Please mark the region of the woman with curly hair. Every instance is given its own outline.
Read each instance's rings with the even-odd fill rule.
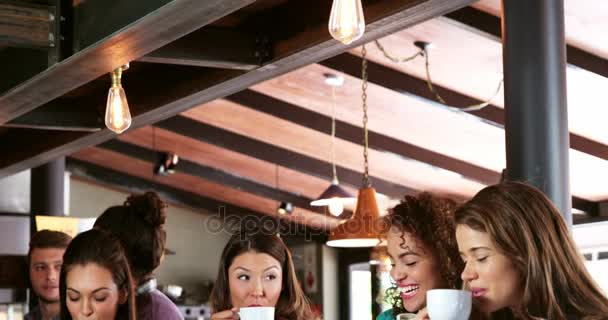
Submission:
[[[458,252],[457,242],[455,238],[454,213],[456,203],[450,200],[437,197],[427,193],[422,193],[416,196],[407,196],[384,218],[387,225],[386,233],[387,249],[391,262],[392,267],[390,273],[400,297],[392,308],[379,315],[378,320],[394,320],[399,313],[418,313],[417,319],[426,319],[426,292],[431,289],[442,288],[460,288],[462,283],[460,279],[460,274],[463,269],[463,264]]]
[[[318,318],[311,310],[308,300],[304,294],[297,280],[292,258],[289,250],[282,240],[274,233],[260,230],[256,232],[240,232],[233,235],[225,247],[221,257],[218,273],[213,290],[211,294],[212,320],[239,320],[238,312],[240,308],[249,307],[275,307],[275,320],[313,320]]]

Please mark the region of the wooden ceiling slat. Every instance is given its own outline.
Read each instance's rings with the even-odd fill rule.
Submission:
[[[236,176],[230,173],[207,166],[195,163],[186,159],[181,158],[174,171],[194,176],[222,185],[274,200],[291,202],[298,207],[322,214],[326,214],[323,207],[319,207],[309,206],[312,199],[281,190],[277,188],[268,186]],[[148,162],[155,163],[157,160],[157,152],[153,150],[118,140],[110,140],[99,145],[98,148],[104,149],[120,153],[127,156]]]
[[[241,210],[243,208],[267,215],[277,217],[276,209],[278,205],[277,201],[261,197],[204,180],[187,174],[179,173],[164,177],[154,176],[152,172],[154,164],[126,156],[122,154],[97,148],[88,148],[70,156],[76,159],[111,169],[121,175],[135,177],[195,194],[210,199],[209,211],[217,213],[224,209],[227,214],[243,212],[247,214],[248,210]],[[327,228],[335,227],[340,221],[335,218],[319,214],[300,208],[296,207],[291,215],[279,216],[286,220],[328,230]]]
[[[75,158],[66,158],[66,170],[72,173],[72,177],[85,182],[97,184],[124,192],[135,193],[141,193],[152,190],[158,193],[166,201],[172,205],[184,206],[196,210],[203,210],[209,212],[206,214],[216,214],[226,225],[221,225],[207,223],[204,227],[210,232],[224,232],[232,230],[233,222],[239,221],[244,222],[252,218],[258,221],[265,221],[272,220],[283,230],[292,234],[325,238],[326,237],[324,229],[311,226],[306,226],[277,217],[273,217],[244,207],[219,202],[214,199],[203,196],[197,193],[188,191],[135,176],[116,171],[110,168]],[[235,216],[237,219],[230,218]]]
[[[370,148],[380,151],[385,151],[426,163],[447,170],[455,172],[473,180],[486,184],[495,184],[500,178],[500,174],[496,172],[408,143],[374,131],[368,131]],[[227,97],[226,99],[257,111],[265,113],[326,134],[331,134],[331,117],[305,109],[293,104],[250,90],[246,90]],[[336,137],[343,140],[359,144],[363,133],[362,128],[336,119]]]
[[[311,198],[315,198],[327,188],[329,180],[307,175],[298,171],[223,148],[165,130],[148,126],[131,131],[124,135],[120,135],[118,139],[143,147],[177,153],[181,159],[187,159],[194,162],[221,170],[272,187],[276,186],[291,193],[298,194]],[[355,195],[357,189],[343,185]],[[327,172],[332,168],[328,167]]]
[[[174,117],[155,124],[160,128],[195,139],[266,161],[311,175],[324,178],[329,181],[331,178],[330,163],[260,141],[220,128],[181,116]],[[407,194],[413,194],[418,191],[374,177],[372,177],[374,187],[380,192],[392,197],[399,198]],[[361,173],[338,166],[337,172],[341,182],[353,186],[360,186],[362,177]]]
[[[432,101],[436,97],[429,91],[425,80],[421,79],[374,62],[368,61],[368,71],[370,75],[369,81],[389,89],[399,92],[408,92]],[[580,135],[574,133],[570,133],[570,145],[572,149],[580,151],[608,161],[608,145],[603,144]],[[354,77],[360,77],[360,57],[345,53],[321,62],[320,64],[333,69],[341,71]],[[439,85],[433,85],[439,94],[456,107],[463,107],[483,102],[469,96],[459,93]],[[469,113],[504,127],[504,108],[491,104],[480,110]]]
[[[471,7],[466,7],[450,13],[445,16],[449,18],[469,26],[500,38],[502,37],[501,26],[501,18]],[[567,52],[567,62],[571,64],[597,74],[608,77],[608,60],[568,44],[566,48]]]
[[[147,76],[145,86],[138,97],[128,93],[132,110],[134,128],[159,121],[200,104],[237,92],[254,84],[337,54],[348,48],[330,37],[326,29],[326,17],[315,27],[316,33],[309,33],[307,28],[296,28],[298,33],[273,43],[272,60],[260,68],[245,73],[232,70],[211,72],[184,77],[174,82],[163,79],[153,81],[165,72],[154,72]],[[97,55],[87,56],[82,52],[65,60],[62,64],[29,81],[23,86],[0,98],[0,124],[41,105],[103,74],[124,63],[142,56],[165,43],[156,40],[152,46],[149,42],[146,49],[132,51],[131,47],[105,41],[93,47],[99,49],[105,47],[108,52],[102,56]],[[369,13],[366,13],[367,31],[359,41],[351,46],[366,42],[469,4],[473,0],[391,0],[369,2]],[[58,156],[65,155],[107,140],[113,137],[106,129],[80,138],[60,146],[52,145],[40,148],[26,156],[14,157],[5,160],[7,165],[0,167],[0,178],[41,164]],[[170,6],[174,11],[184,10],[184,16],[166,21],[162,20],[162,15],[148,15],[150,23],[160,18],[162,23],[145,26],[153,30],[163,29],[160,35],[146,33],[147,39],[159,36],[168,43],[185,33],[170,34],[175,38],[167,38],[167,24],[171,21],[181,27],[194,23],[187,17],[195,17],[199,27],[208,21],[200,18],[201,14],[210,20],[209,10],[220,8],[230,12],[247,3],[237,0],[229,2],[206,1],[202,6],[199,1],[180,1],[181,6]],[[84,100],[82,105],[97,105],[105,100],[101,91],[97,96]],[[220,16],[219,12],[212,11],[215,18]],[[91,65],[90,61],[97,61],[96,68]],[[26,89],[35,91],[28,95]]]
[[[182,114],[188,117],[212,126],[224,129],[239,135],[245,136],[284,150],[306,156],[315,160],[327,163],[331,161],[330,137],[323,133],[258,112],[226,100],[218,100],[188,111]],[[455,173],[442,170],[414,160],[407,159],[390,153],[369,149],[370,174],[375,177],[374,181],[383,181],[417,190],[424,190],[450,193],[455,196],[468,197],[483,187],[482,184],[466,179]],[[355,173],[356,182],[353,186],[360,185],[360,179],[363,168],[362,145],[335,139],[335,157],[337,166]],[[350,184],[344,175],[339,173],[339,179]],[[396,197],[401,198],[402,194]]]

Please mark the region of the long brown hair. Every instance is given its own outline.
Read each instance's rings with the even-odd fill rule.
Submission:
[[[608,319],[608,302],[586,269],[583,259],[570,235],[569,230],[558,210],[544,194],[536,188],[520,182],[504,182],[493,186],[486,187],[456,211],[456,225],[465,225],[477,231],[488,233],[498,250],[512,260],[515,267],[522,276],[521,285],[524,290],[520,310],[514,310],[529,318],[538,317],[548,319],[565,319],[569,317],[589,319]]]
[[[217,277],[211,295],[211,303],[213,312],[216,312],[232,308],[231,298],[229,287],[229,281],[228,270],[236,257],[244,253],[249,252],[264,253],[270,255],[280,263],[282,268],[282,287],[279,299],[276,306],[276,319],[302,320],[306,320],[315,318],[311,310],[309,302],[302,290],[297,280],[290,251],[283,242],[276,234],[263,231],[257,231],[255,232],[243,232],[234,234],[228,242],[222,253]]]
[[[76,266],[83,266],[92,263],[96,264],[110,271],[114,282],[117,286],[119,290],[126,290],[127,294],[127,302],[118,306],[116,317],[117,320],[135,320],[136,316],[135,297],[133,285],[133,281],[129,267],[128,261],[118,240],[108,233],[101,230],[94,229],[80,234],[74,238],[65,251],[63,258],[63,263],[60,276],[60,314],[62,320],[73,320],[67,308],[66,299],[66,291],[67,287],[66,282],[67,274]]]

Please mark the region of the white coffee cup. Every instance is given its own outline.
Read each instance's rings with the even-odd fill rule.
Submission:
[[[275,308],[273,307],[245,307],[239,309],[239,316],[241,320],[274,320],[274,316]]]
[[[416,316],[416,314],[412,313],[401,313],[396,316],[396,320],[407,320],[414,319]]]
[[[431,320],[467,320],[471,312],[472,296],[470,291],[459,290],[455,289],[433,289],[428,291],[427,290],[426,299],[427,310]]]

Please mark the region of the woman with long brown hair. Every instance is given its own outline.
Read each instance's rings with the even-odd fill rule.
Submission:
[[[399,297],[394,302],[392,308],[379,315],[378,320],[393,320],[399,313],[419,313],[417,317],[421,319],[426,317],[426,292],[431,289],[446,288],[460,288],[462,282],[459,277],[463,264],[459,256],[455,237],[454,212],[456,205],[454,201],[445,198],[441,198],[425,192],[415,196],[407,196],[384,218],[386,230],[387,249],[391,262],[392,267],[390,273],[395,285],[391,290],[399,292]]]
[[[316,318],[312,313],[309,303],[297,281],[292,258],[289,250],[284,243],[275,233],[261,230],[253,232],[235,233],[224,248],[221,258],[218,273],[211,296],[211,304],[213,312],[211,319],[215,320],[224,319],[238,319],[238,312],[241,307],[275,307],[275,319],[286,320],[307,320]]]
[[[559,211],[541,191],[524,183],[514,182],[505,182],[492,186],[486,187],[456,211],[456,235],[460,252],[466,264],[462,276],[480,308],[492,318],[557,319],[608,319],[608,301],[587,271],[582,258]]]
[[[135,297],[132,278],[128,261],[118,240],[108,233],[95,229],[80,234],[73,239],[64,253],[60,279],[60,315],[62,320],[90,319],[105,320],[135,320]]]

